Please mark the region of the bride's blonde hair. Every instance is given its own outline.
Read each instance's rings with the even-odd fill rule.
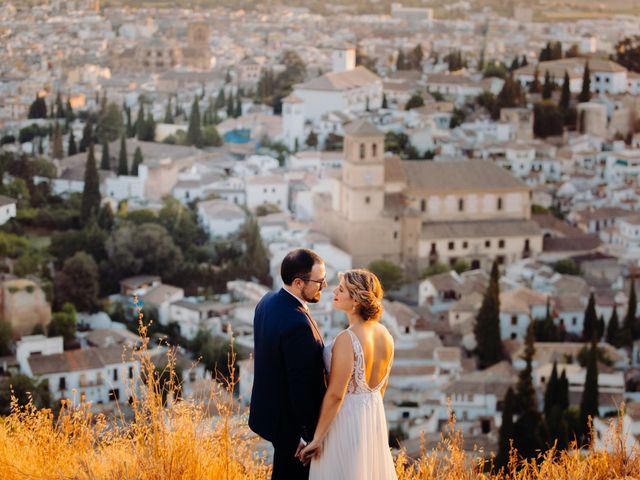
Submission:
[[[364,269],[354,269],[339,274],[344,281],[345,286],[351,298],[357,301],[356,311],[364,321],[375,320],[379,320],[383,312],[382,300],[384,292],[380,282],[376,275],[369,271]]]

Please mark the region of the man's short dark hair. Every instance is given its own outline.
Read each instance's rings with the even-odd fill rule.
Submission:
[[[313,266],[318,263],[323,263],[322,258],[316,253],[309,249],[297,249],[288,253],[283,260],[281,266],[281,277],[284,284],[290,286],[296,277],[304,280],[308,279]]]

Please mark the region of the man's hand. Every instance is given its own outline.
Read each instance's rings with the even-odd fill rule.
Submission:
[[[300,460],[305,466],[314,458],[319,458],[322,448],[322,442],[314,439],[306,446],[301,450],[298,456]]]

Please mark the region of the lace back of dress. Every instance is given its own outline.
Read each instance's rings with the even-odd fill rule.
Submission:
[[[371,389],[366,382],[366,377],[364,357],[364,353],[360,342],[355,333],[347,329],[351,338],[354,354],[354,369],[348,387],[347,392],[352,394],[363,393],[367,393],[378,390],[380,386],[376,387],[375,389]]]

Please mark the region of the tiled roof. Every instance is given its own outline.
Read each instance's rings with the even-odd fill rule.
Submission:
[[[477,221],[443,222],[424,223],[422,227],[421,238],[430,240],[443,239],[490,238],[501,237],[537,236],[542,234],[536,222],[528,220],[492,220],[482,221]]]
[[[484,190],[528,191],[529,187],[522,181],[514,176],[506,170],[490,161],[478,160],[454,160],[441,162],[429,161],[402,161],[409,184],[409,190],[419,191],[455,193],[457,191]]]

